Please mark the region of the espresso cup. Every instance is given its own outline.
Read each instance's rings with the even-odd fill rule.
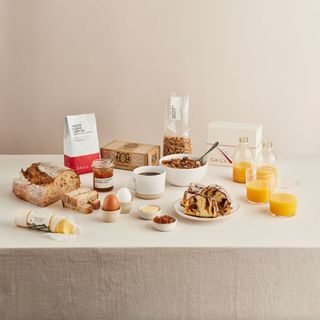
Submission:
[[[133,176],[128,178],[126,182],[126,186],[130,189],[136,193],[136,196],[144,199],[153,199],[161,197],[165,190],[165,185],[166,171],[162,167],[158,166],[142,166],[144,167],[139,167],[133,170]],[[133,187],[129,186],[133,184]]]

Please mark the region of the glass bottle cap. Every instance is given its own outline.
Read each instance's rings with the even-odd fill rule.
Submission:
[[[248,143],[248,137],[240,137],[239,140],[240,143]]]

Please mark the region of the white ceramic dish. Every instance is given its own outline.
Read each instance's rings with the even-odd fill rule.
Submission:
[[[204,164],[197,168],[187,169],[171,168],[162,164],[163,160],[168,160],[176,158],[180,158],[187,157],[191,159],[196,160],[201,157],[197,155],[185,154],[173,154],[160,158],[159,165],[166,170],[166,180],[170,183],[177,186],[182,186],[186,187],[193,182],[200,182],[204,177],[206,173],[208,165],[207,160],[203,160]]]
[[[156,230],[164,232],[171,231],[176,228],[177,223],[177,219],[175,218],[174,217],[175,221],[174,222],[167,224],[163,224],[157,223],[153,221],[153,226]]]
[[[119,218],[120,214],[120,209],[113,211],[109,211],[101,210],[102,212],[102,217],[104,221],[110,223],[117,222]]]
[[[218,221],[232,217],[237,210],[239,210],[240,206],[240,204],[234,201],[232,201],[232,204],[233,208],[230,214],[223,216],[219,216],[215,218],[204,218],[187,215],[184,213],[184,209],[181,205],[181,200],[183,199],[178,199],[174,204],[174,208],[177,214],[182,217],[190,220],[202,222],[211,222]]]
[[[139,207],[139,214],[140,218],[144,219],[145,220],[154,220],[152,219],[158,215],[161,215],[161,207],[157,205],[153,204],[146,204],[148,205],[143,205]],[[159,210],[157,211],[144,211],[143,208],[149,206],[155,206],[159,208]]]

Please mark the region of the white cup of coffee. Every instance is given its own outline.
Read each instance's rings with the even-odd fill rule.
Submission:
[[[143,166],[136,168],[133,172],[133,177],[129,177],[126,182],[126,186],[130,189],[136,193],[136,196],[144,199],[153,199],[161,197],[165,190],[165,186],[166,170],[159,166]],[[134,185],[134,187],[131,186]]]

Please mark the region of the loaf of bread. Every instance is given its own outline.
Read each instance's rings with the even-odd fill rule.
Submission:
[[[61,199],[63,194],[79,188],[80,184],[80,180],[79,175],[69,168],[58,166],[52,163],[44,162],[40,162],[38,163],[34,163],[25,170],[20,170],[20,176],[13,181],[13,193],[20,198],[27,201],[42,207],[47,206]]]
[[[99,196],[98,192],[89,188],[80,188],[73,191],[66,193],[63,194],[62,199],[62,203],[63,207],[71,209],[79,212],[82,213],[88,214],[93,212],[93,210],[96,210],[100,208],[100,202],[98,198]]]

